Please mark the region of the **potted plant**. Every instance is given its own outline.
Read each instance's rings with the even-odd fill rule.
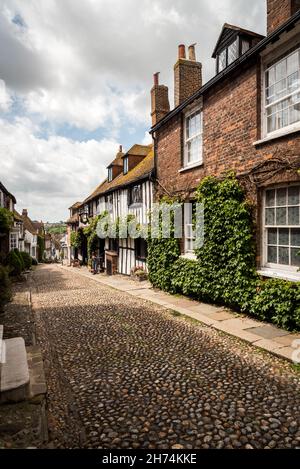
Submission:
[[[136,281],[141,282],[147,280],[148,276],[146,271],[145,270],[142,266],[136,266],[132,268],[131,273],[132,278]]]

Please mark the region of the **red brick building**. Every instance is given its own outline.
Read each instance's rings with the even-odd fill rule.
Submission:
[[[166,194],[178,195],[186,200],[192,200],[195,189],[204,177],[210,175],[221,177],[230,170],[234,170],[244,186],[256,209],[257,267],[266,276],[299,279],[300,256],[296,256],[300,249],[300,28],[300,0],[267,0],[267,37],[225,23],[212,56],[216,61],[216,74],[207,84],[202,84],[202,65],[196,61],[194,45],[190,46],[187,55],[184,44],[179,46],[178,60],[174,68],[175,108],[170,111],[167,87],[159,84],[157,73],[151,90],[152,104],[152,134],[154,139],[157,185],[156,197]],[[190,243],[182,243],[183,255],[191,256]]]

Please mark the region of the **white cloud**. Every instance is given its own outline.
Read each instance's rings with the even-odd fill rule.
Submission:
[[[38,138],[31,132],[37,128],[31,126],[27,120],[20,120],[12,124],[0,119],[0,154],[4,156],[1,160],[1,181],[17,196],[19,210],[25,207],[29,209],[32,218],[41,218],[43,213],[52,220],[67,218],[67,208],[77,199],[84,199],[106,176],[106,166],[118,149],[117,141],[109,140],[80,142],[57,136],[53,136],[48,139]]]
[[[0,111],[4,111],[4,112],[8,111],[12,103],[12,101],[11,97],[6,88],[5,82],[4,81],[0,79]]]

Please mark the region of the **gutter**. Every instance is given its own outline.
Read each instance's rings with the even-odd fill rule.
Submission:
[[[300,9],[290,19],[277,29],[240,57],[233,63],[220,73],[207,82],[206,84],[190,97],[178,106],[168,114],[152,128],[149,132],[151,135],[171,119],[182,111],[186,107],[195,100],[201,96],[212,87],[249,59],[263,50],[268,45],[277,41],[282,33],[291,30],[300,19]]]

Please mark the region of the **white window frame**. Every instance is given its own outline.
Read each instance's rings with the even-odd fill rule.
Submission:
[[[108,169],[108,182],[112,182],[113,176],[113,168],[111,167],[109,168]]]
[[[184,168],[191,168],[197,166],[199,166],[203,164],[203,112],[201,108],[195,108],[184,115]],[[200,113],[200,130],[197,134],[190,138],[187,138],[187,130],[186,123],[187,125],[187,120],[196,113]],[[199,159],[191,162],[188,162],[188,144],[196,138],[198,138],[199,136],[201,140],[200,145],[200,150]]]
[[[294,91],[283,96],[279,99],[270,104],[267,104],[267,97],[266,93],[267,89],[267,72],[271,69],[277,65],[282,61],[287,59],[296,52],[300,53],[300,49],[299,47],[290,52],[286,52],[286,54],[282,55],[278,60],[274,59],[273,64],[269,67],[263,66],[263,97],[262,101],[263,115],[263,138],[270,138],[286,134],[298,129],[300,129],[300,120],[294,123],[280,128],[270,132],[268,132],[268,120],[267,109],[271,106],[273,106],[283,101],[296,94],[300,93],[300,86]]]
[[[18,247],[18,233],[11,232],[10,235],[10,251],[14,249],[18,249],[19,245]]]
[[[263,195],[262,225],[263,229],[262,231],[263,235],[262,244],[263,262],[262,269],[261,273],[266,273],[270,272],[271,276],[282,278],[288,278],[289,273],[294,277],[300,280],[300,276],[299,267],[295,266],[279,264],[269,263],[268,260],[268,229],[300,229],[300,225],[266,225],[265,220],[266,208],[266,194],[268,190],[277,190],[283,188],[287,189],[295,186],[300,187],[300,183],[295,183],[291,184],[288,184],[271,187],[265,189]],[[276,206],[276,200],[274,206],[276,214]],[[282,246],[277,243],[276,247]],[[290,248],[293,246],[285,246]],[[300,210],[300,203],[299,205],[299,212]]]
[[[128,162],[128,157],[124,157],[123,160],[123,171],[124,175],[128,173],[129,167],[128,168],[129,164],[128,166],[129,160]]]
[[[184,256],[187,257],[191,257],[195,258],[195,244],[196,236],[193,224],[193,217],[192,202],[188,203],[190,204],[185,204],[184,217]],[[190,247],[190,242],[194,248],[190,249]]]

